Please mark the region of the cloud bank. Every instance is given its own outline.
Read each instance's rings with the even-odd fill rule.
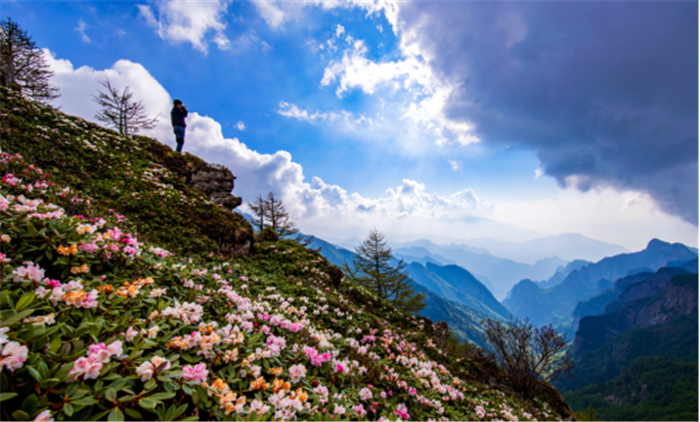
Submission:
[[[694,2],[545,2],[485,2],[449,3],[411,2],[399,4],[398,22],[402,51],[418,53],[429,61],[432,71],[452,89],[440,111],[449,120],[473,126],[474,133],[483,143],[498,146],[518,146],[536,150],[544,173],[555,178],[562,187],[571,187],[585,192],[590,189],[612,187],[622,191],[632,190],[649,194],[663,211],[698,226],[698,4]]]

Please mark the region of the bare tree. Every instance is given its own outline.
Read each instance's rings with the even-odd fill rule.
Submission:
[[[99,83],[106,88],[107,92],[98,91],[98,95],[93,95],[94,101],[100,105],[102,109],[95,116],[95,118],[112,126],[121,134],[128,136],[137,133],[141,130],[146,129],[152,129],[158,120],[158,116],[152,119],[147,118],[146,110],[141,101],[137,102],[133,99],[133,93],[127,85],[122,92],[111,85],[109,79],[104,80]]]
[[[254,224],[261,232],[266,226],[265,220],[266,212],[266,203],[264,199],[259,195],[254,202],[247,205],[252,209],[254,220],[255,220]]]
[[[254,215],[254,225],[261,231],[266,228],[271,228],[277,233],[279,237],[291,236],[299,231],[295,224],[291,219],[286,209],[282,200],[276,197],[273,192],[269,192],[266,198],[263,199],[260,195],[256,198],[255,202],[248,204]]]
[[[383,234],[373,228],[368,237],[355,250],[355,256],[352,267],[345,263],[342,269],[348,279],[365,286],[380,297],[386,299],[405,312],[416,313],[425,308],[424,295],[415,292],[405,271],[405,264],[400,260],[396,266],[392,266],[393,254],[391,249],[388,245]]]
[[[44,102],[59,97],[59,88],[50,84],[49,80],[53,73],[45,61],[43,54],[36,45],[29,34],[10,18],[0,21],[0,83],[13,89],[18,90],[21,95],[25,95],[37,101]]]
[[[489,318],[481,322],[484,326],[484,339],[490,347],[501,367],[508,372],[512,387],[517,392],[529,398],[533,394],[538,379],[550,382],[570,376],[574,367],[574,360],[566,350],[567,346],[565,336],[559,333],[550,325],[537,328],[527,320],[515,319],[506,324],[496,320]]]
[[[269,226],[281,237],[289,236],[298,233],[298,229],[295,224],[291,219],[288,212],[286,210],[283,201],[275,196],[273,192],[269,192],[266,199],[267,213],[267,217],[269,222]]]

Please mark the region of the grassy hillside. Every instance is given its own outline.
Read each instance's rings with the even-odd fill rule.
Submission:
[[[556,392],[541,393],[536,401],[523,401],[508,392],[489,388],[482,368],[473,360],[448,356],[432,344],[432,323],[424,318],[402,314],[361,287],[349,283],[339,292],[330,281],[328,260],[290,240],[259,244],[247,255],[226,255],[224,245],[251,240],[250,226],[240,217],[209,202],[201,192],[191,188],[166,167],[181,158],[149,138],[128,139],[84,121],[18,98],[0,87],[0,174],[0,286],[0,411],[3,420],[261,420],[280,419],[325,420],[351,419],[472,420],[486,419],[553,420],[569,414]],[[491,372],[498,384],[507,385],[506,375]],[[183,165],[197,165],[197,157],[188,156]]]

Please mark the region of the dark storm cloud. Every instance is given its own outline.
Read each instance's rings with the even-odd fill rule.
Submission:
[[[611,186],[648,192],[666,212],[676,215],[693,224],[698,225],[698,2],[493,2],[441,3],[419,2],[402,5],[400,18],[404,21],[404,35],[416,34],[416,40],[432,59],[431,65],[439,75],[460,85],[444,110],[450,118],[474,123],[479,137],[486,143],[534,148],[545,172],[565,185],[567,176],[577,176],[577,189],[586,190],[595,186]]]

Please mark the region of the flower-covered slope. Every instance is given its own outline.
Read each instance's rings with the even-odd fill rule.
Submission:
[[[218,250],[224,245],[242,244],[252,239],[252,228],[244,218],[209,201],[207,195],[187,184],[179,174],[171,172],[167,166],[174,164],[195,167],[205,163],[191,154],[179,155],[153,139],[145,137],[129,138],[81,119],[21,98],[0,85],[0,140],[3,151],[20,154],[49,173],[60,183],[84,194],[84,203],[70,196],[59,198],[59,204],[70,213],[87,214],[99,209],[106,212],[111,209],[123,215],[135,224],[136,229],[144,238],[164,245],[174,252],[192,254],[206,254]]]
[[[400,419],[423,420],[560,419],[545,401],[525,402],[475,381],[481,368],[469,359],[454,359],[435,347],[428,336],[433,331],[429,320],[403,315],[372,294],[353,284],[338,291],[329,280],[327,261],[292,241],[259,244],[254,255],[225,257],[212,253],[195,256],[165,250],[174,240],[152,234],[153,244],[136,235],[144,223],[100,205],[102,192],[81,192],[70,182],[92,187],[97,185],[86,169],[76,175],[58,166],[59,178],[50,174],[12,149],[20,143],[3,118],[0,195],[0,412],[3,420],[293,420]],[[73,119],[31,103],[23,103],[26,120],[32,107],[61,119]],[[160,201],[165,208],[177,203],[184,214],[191,210],[175,199]],[[184,250],[198,244],[214,248],[212,244],[194,239]],[[72,142],[60,155],[71,155]],[[6,108],[2,114],[21,112]],[[91,145],[103,143],[95,137]]]

